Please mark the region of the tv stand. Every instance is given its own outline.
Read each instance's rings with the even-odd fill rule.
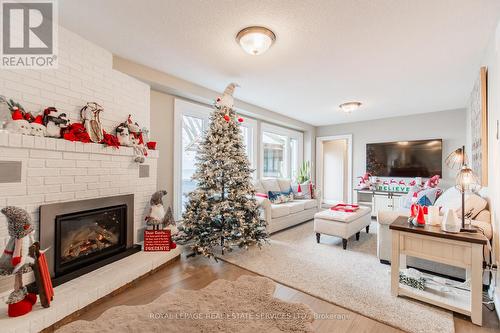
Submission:
[[[354,190],[355,194],[354,202],[356,202],[360,205],[369,207],[372,209],[371,214],[372,217],[376,217],[379,210],[397,211],[400,207],[400,198],[408,193],[402,192],[384,191],[364,189],[362,190]]]

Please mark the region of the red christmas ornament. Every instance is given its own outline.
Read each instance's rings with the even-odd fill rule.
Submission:
[[[244,119],[240,117],[239,119],[238,117],[238,122],[242,123],[244,120]]]
[[[217,102],[221,102],[219,101],[221,100],[219,96],[216,100]]]
[[[224,115],[224,119],[228,122],[230,121],[230,117],[228,115]]]

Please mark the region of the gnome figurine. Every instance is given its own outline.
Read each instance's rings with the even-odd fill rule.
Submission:
[[[150,200],[150,211],[148,215],[145,219],[148,226],[152,226],[154,230],[160,229],[160,224],[162,229],[166,226],[170,226],[171,235],[175,235],[178,231],[170,206],[165,213],[165,210],[162,199],[168,192],[164,190],[160,190],[153,194]],[[170,245],[172,249],[176,247],[176,245],[172,240]]]
[[[235,83],[230,83],[226,88],[224,91],[223,95],[217,98],[216,101],[216,106],[221,108],[226,107],[230,109],[232,109],[234,105],[234,100],[233,95],[235,87],[239,87],[239,85]]]
[[[17,207],[9,206],[2,209],[1,212],[6,216],[8,224],[8,231],[10,238],[0,258],[0,275],[8,275],[15,274],[14,290],[9,296],[6,303],[8,304],[8,316],[13,317],[20,316],[30,312],[37,299],[36,294],[28,293],[27,288],[23,285],[22,274],[32,270],[31,266],[34,262],[33,258],[29,256],[29,248],[34,241],[34,230],[31,218],[25,210]]]

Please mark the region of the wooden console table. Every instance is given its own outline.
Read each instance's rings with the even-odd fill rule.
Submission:
[[[445,233],[437,226],[426,225],[422,227],[414,226],[407,222],[407,217],[400,217],[389,226],[392,233],[391,289],[391,293],[395,296],[401,295],[413,298],[469,316],[474,324],[482,325],[482,279],[483,247],[487,242],[486,238],[480,233]],[[411,256],[467,269],[467,275],[471,280],[471,291],[461,291],[456,294],[428,291],[428,290],[421,291],[399,283],[399,273],[401,266],[406,269],[406,256]]]

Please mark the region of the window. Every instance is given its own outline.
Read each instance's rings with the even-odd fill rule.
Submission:
[[[298,168],[303,159],[303,133],[280,127],[267,124],[262,124],[261,129],[261,144],[262,156],[261,169],[263,178],[290,178],[294,179],[296,177]]]
[[[173,196],[174,206],[174,219],[180,219],[181,215],[185,208],[188,198],[188,194],[196,188],[196,182],[191,179],[196,169],[196,153],[198,145],[203,138],[204,131],[209,127],[209,116],[214,110],[210,107],[187,101],[175,99],[174,153],[174,192]],[[245,118],[243,123],[240,126],[243,139],[251,167],[255,168],[256,164],[255,160],[257,155],[255,151],[257,145],[254,141],[256,140],[256,120]]]

